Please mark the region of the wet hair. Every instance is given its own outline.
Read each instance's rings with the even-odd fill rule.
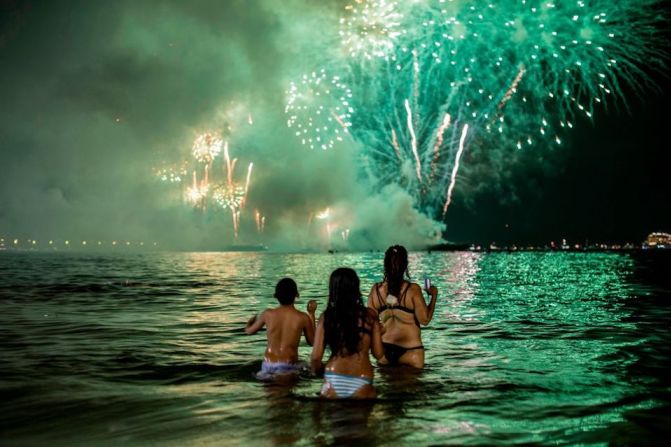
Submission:
[[[405,276],[410,277],[407,270],[408,266],[408,254],[406,249],[400,245],[393,245],[386,250],[384,261],[384,279],[387,283],[387,293],[399,297]]]
[[[329,298],[327,308],[324,313],[325,344],[330,348],[332,355],[350,355],[358,352],[361,339],[360,326],[365,320],[367,313],[362,301],[359,278],[353,269],[342,267],[332,272],[329,283]]]
[[[298,291],[296,282],[290,278],[283,278],[276,284],[274,296],[282,305],[289,305],[294,303],[295,299],[298,295]]]

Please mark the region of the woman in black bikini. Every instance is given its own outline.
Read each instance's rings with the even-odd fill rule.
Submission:
[[[389,248],[385,253],[384,266],[384,278],[381,283],[377,283],[371,288],[367,306],[377,311],[384,330],[382,337],[385,356],[378,362],[382,365],[407,365],[419,368],[424,367],[424,348],[422,344],[420,325],[426,326],[431,321],[435,308],[438,289],[432,285],[427,292],[431,297],[428,307],[424,300],[420,286],[407,280],[408,254],[404,246],[396,245]]]

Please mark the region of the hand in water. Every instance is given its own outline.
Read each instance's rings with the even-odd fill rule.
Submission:
[[[316,300],[309,300],[307,304],[307,312],[311,314],[314,314],[317,308],[318,304]]]

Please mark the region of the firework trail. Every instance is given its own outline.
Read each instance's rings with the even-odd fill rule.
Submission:
[[[451,117],[447,112],[440,126],[437,131],[436,140],[434,147],[434,153],[433,157],[431,161],[430,181],[432,181],[434,177],[435,173],[435,168],[437,163],[440,158],[440,150],[443,144],[443,138],[445,131],[450,125]]]
[[[243,198],[241,204],[241,208],[244,208],[245,204],[247,200],[247,196],[249,191],[249,187],[252,173],[253,163],[249,163],[248,168],[245,185],[244,190]]]
[[[444,205],[442,214],[444,219],[447,212],[449,206],[452,200],[452,192],[456,182],[456,178],[462,153],[463,153],[464,145],[468,130],[468,123],[463,126],[462,134],[459,145],[459,149],[456,155],[454,165],[446,195],[446,200]]]
[[[259,210],[255,210],[255,220],[257,232],[260,233],[262,232],[262,218],[261,214]]]
[[[422,182],[421,169],[421,163],[417,149],[417,141],[412,121],[412,112],[409,105],[409,101],[406,99],[404,102],[405,110],[406,108],[408,130],[410,134],[411,140],[410,142],[413,155],[414,155],[416,163],[416,169],[417,177],[420,183]]]
[[[208,188],[202,180],[199,184],[197,178],[197,174],[195,170],[192,173],[192,186],[186,189],[185,195],[188,202],[194,207],[202,209],[206,207],[205,202],[208,192]]]

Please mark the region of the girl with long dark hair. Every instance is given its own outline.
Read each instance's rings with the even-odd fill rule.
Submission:
[[[317,325],[311,359],[313,370],[319,371],[326,346],[330,349],[331,355],[325,367],[324,377],[325,381],[321,395],[327,398],[374,398],[376,394],[373,385],[373,369],[369,356],[369,350],[379,360],[383,355],[380,325],[375,312],[365,307],[362,302],[359,279],[355,271],[349,268],[338,268],[330,275],[328,304]]]
[[[402,364],[420,368],[424,367],[424,348],[422,343],[420,325],[428,325],[432,318],[435,308],[437,296],[437,287],[433,286],[426,290],[431,297],[428,307],[423,297],[421,288],[418,284],[410,282],[408,271],[408,254],[406,249],[398,244],[387,248],[384,260],[384,277],[383,281],[374,285],[369,293],[368,302],[368,307],[375,310],[378,314],[383,327],[383,333],[382,337],[384,352],[384,357],[378,362],[383,365],[397,365]]]

